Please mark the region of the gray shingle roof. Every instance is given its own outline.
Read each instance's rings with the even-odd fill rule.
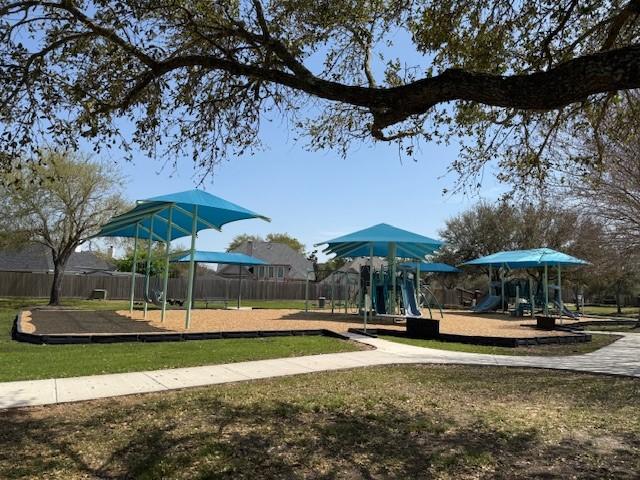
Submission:
[[[266,262],[270,265],[285,265],[291,267],[285,275],[287,279],[293,279],[304,280],[308,270],[313,271],[313,263],[304,256],[285,244],[272,242],[243,242],[238,248],[232,251],[253,256]],[[219,269],[220,274],[224,274],[228,271],[229,274],[237,275],[237,267],[224,266]],[[315,274],[310,274],[310,280],[315,280]]]
[[[0,250],[0,271],[53,272],[53,262],[49,249],[42,245],[38,244],[31,244],[26,247],[21,249],[14,249]],[[89,251],[82,252],[74,252],[69,259],[66,270],[67,273],[82,273],[100,271],[110,271],[116,269],[113,265]]]

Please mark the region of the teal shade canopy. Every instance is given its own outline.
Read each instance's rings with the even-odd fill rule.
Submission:
[[[166,241],[168,236],[170,240],[192,235],[192,221],[197,209],[197,219],[196,232],[206,229],[215,229],[220,230],[223,225],[234,221],[255,218],[271,221],[268,217],[259,214],[204,191],[196,189],[172,194],[159,196],[139,201],[135,207],[127,212],[113,218],[106,224],[102,228],[96,237],[136,237],[136,224],[139,228],[138,237],[144,239],[151,239],[157,241]],[[170,210],[172,224],[170,233],[168,227]],[[153,230],[151,221],[153,216]]]
[[[373,256],[380,257],[385,257],[389,255],[391,245],[395,244],[396,250],[396,257],[421,259],[437,250],[442,245],[440,241],[395,227],[388,224],[383,223],[317,244],[318,245],[325,244],[329,245],[322,251],[327,254],[334,254],[339,257],[369,257],[373,246]]]
[[[463,265],[504,266],[513,269],[536,268],[547,266],[575,266],[588,265],[589,262],[549,248],[536,248],[538,249],[505,251],[478,258],[464,263]]]
[[[240,253],[226,252],[202,251],[194,251],[194,261],[200,263],[211,263],[237,265],[245,265],[249,266],[254,265],[265,265],[266,262],[258,258]],[[171,260],[173,262],[185,263],[190,261],[191,253],[187,253]]]
[[[399,265],[400,268],[416,270],[419,264],[420,268],[420,272],[431,273],[460,273],[461,270],[453,266],[444,263],[428,262],[406,262]]]

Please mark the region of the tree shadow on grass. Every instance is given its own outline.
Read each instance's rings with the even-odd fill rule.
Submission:
[[[0,437],[0,477],[101,478],[347,478],[363,479],[384,478],[428,478],[447,475],[453,478],[556,478],[580,472],[582,478],[600,478],[608,476],[599,462],[584,462],[597,453],[586,442],[568,440],[553,448],[536,429],[508,429],[498,421],[455,418],[439,410],[415,411],[409,406],[382,405],[370,411],[360,408],[303,405],[283,401],[277,402],[233,404],[217,397],[198,394],[173,403],[155,399],[123,406],[116,401],[99,404],[89,414],[67,416],[34,414],[28,410],[16,410],[3,413]],[[624,478],[630,453],[617,451],[606,465],[617,472],[617,478]],[[627,478],[632,478],[633,470],[628,470]]]

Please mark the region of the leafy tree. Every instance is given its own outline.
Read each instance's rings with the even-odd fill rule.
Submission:
[[[588,260],[593,264],[587,268],[576,269],[563,275],[563,284],[585,285],[598,288],[596,280],[602,276],[607,268],[606,257],[603,253],[603,246],[606,242],[606,231],[604,225],[591,217],[583,215],[575,209],[561,208],[553,208],[547,203],[532,203],[512,204],[503,201],[494,205],[481,203],[447,221],[445,227],[440,234],[446,245],[433,257],[438,261],[454,264],[459,264],[472,259],[504,250],[526,249],[548,247]],[[526,272],[539,281],[541,277],[541,269]],[[473,271],[467,271],[473,276]]]
[[[294,237],[286,233],[271,233],[266,236],[266,242],[279,243],[286,244],[295,251],[301,254],[305,255],[305,245]]]
[[[164,245],[156,242],[152,246],[150,276],[164,275],[165,259],[166,254]],[[117,270],[124,272],[131,272],[133,264],[133,242],[129,242],[124,256],[114,260]],[[140,240],[139,242],[136,263],[136,272],[141,273],[146,273],[146,268],[148,245],[146,241]],[[188,264],[184,263],[172,263],[169,264],[169,277],[174,278],[182,277],[188,275]],[[182,246],[178,246],[170,249],[170,254],[173,258],[189,252]],[[212,273],[212,270],[203,265],[197,264],[197,270],[196,275],[207,275]]]
[[[291,247],[295,251],[301,254],[305,254],[305,245],[294,237],[286,233],[269,233],[264,240],[260,235],[245,234],[241,234],[234,237],[227,248],[227,251],[232,251],[237,249],[244,243],[249,241],[258,242],[266,241],[268,242],[285,244]]]
[[[31,241],[45,245],[51,252],[54,268],[49,304],[58,305],[60,301],[60,287],[68,259],[78,246],[99,231],[100,226],[124,209],[125,204],[120,191],[122,181],[112,167],[76,154],[47,151],[42,154],[42,163],[34,164],[5,175],[0,183],[0,206],[4,214],[0,218],[0,231],[10,232],[4,240],[13,237],[13,241]]]
[[[354,140],[398,141],[409,156],[419,140],[446,142],[457,136],[464,143],[461,157],[450,166],[465,179],[475,177],[489,159],[500,158],[501,179],[543,180],[549,168],[565,160],[554,155],[562,126],[582,134],[599,129],[597,119],[628,90],[640,87],[640,2],[636,0],[570,0],[552,1],[470,0],[448,1],[412,0],[221,0],[198,2],[155,0],[108,2],[34,1],[4,0],[0,1],[0,120],[4,127],[0,147],[15,158],[44,136],[65,145],[76,146],[81,136],[92,140],[96,149],[119,142],[128,153],[134,143],[152,156],[175,158],[186,152],[205,173],[221,160],[260,148],[259,128],[263,120],[279,116],[308,137],[311,148],[336,147],[344,153]],[[400,37],[410,44],[408,56],[397,58],[393,42]],[[131,137],[121,130],[120,118],[135,126]],[[305,108],[313,99],[317,108]]]
[[[251,241],[256,242],[264,241],[262,237],[258,235],[244,234],[239,234],[234,237],[230,243],[227,248],[227,252],[233,251],[238,249],[243,243]]]

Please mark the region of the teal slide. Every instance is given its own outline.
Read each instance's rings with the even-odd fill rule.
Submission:
[[[416,317],[420,317],[422,316],[421,312],[416,303],[416,300],[414,286],[412,281],[407,279],[401,284],[401,288],[405,313],[406,316]]]
[[[484,313],[494,311],[498,309],[500,305],[501,301],[501,297],[494,295],[489,295],[483,299],[479,304],[472,308],[473,311],[477,313]]]

